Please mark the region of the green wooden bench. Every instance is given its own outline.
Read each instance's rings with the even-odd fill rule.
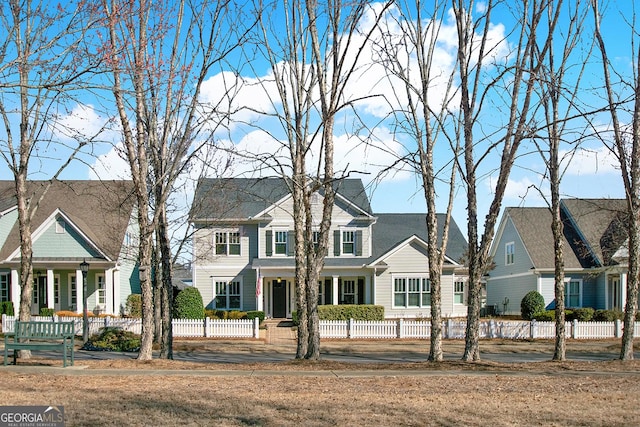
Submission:
[[[62,350],[63,354],[63,366],[67,367],[67,360],[70,360],[70,364],[74,365],[74,337],[75,327],[74,322],[51,322],[19,321],[15,320],[14,332],[5,333],[4,342],[4,365],[7,365],[9,350],[13,350],[14,365],[16,362],[17,350]]]

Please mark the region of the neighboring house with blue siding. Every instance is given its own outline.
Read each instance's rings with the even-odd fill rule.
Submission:
[[[597,309],[611,309],[622,310],[626,301],[626,286],[628,271],[628,260],[627,205],[624,199],[563,199],[561,203],[561,216],[564,226],[563,246],[565,281],[565,304],[566,308],[590,307]],[[486,276],[487,290],[487,305],[495,305],[501,313],[506,309],[506,314],[519,314],[521,301],[525,294],[534,289],[543,295],[547,309],[555,308],[554,279],[554,246],[551,228],[551,211],[546,207],[511,207],[505,209],[490,252],[496,267]]]
[[[90,264],[87,276],[87,303],[89,311],[99,313],[120,314],[130,293],[140,293],[139,280],[137,270],[137,246],[138,233],[132,181],[61,181],[55,180],[46,192],[43,192],[49,181],[28,181],[28,191],[31,202],[39,205],[32,220],[33,266],[34,277],[32,303],[32,314],[38,314],[42,308],[82,312],[83,296],[83,276],[79,265],[84,261]],[[0,181],[0,301],[13,301],[17,315],[20,298],[20,241],[14,181]]]
[[[193,285],[201,291],[206,307],[227,310],[264,310],[267,317],[290,318],[295,308],[295,279],[293,202],[285,180],[277,178],[251,179],[230,178],[226,179],[203,179],[199,181],[190,215],[190,221],[194,228]],[[327,256],[318,283],[320,304],[375,304],[384,306],[386,318],[429,317],[431,309],[425,214],[374,214],[360,179],[345,179],[337,181]],[[467,270],[460,262],[467,249],[466,241],[456,224],[452,221],[442,278],[442,312],[445,317],[465,316],[467,312]],[[322,214],[323,196],[321,191],[314,194],[311,200],[316,231]],[[444,216],[439,216],[439,224],[444,223]]]

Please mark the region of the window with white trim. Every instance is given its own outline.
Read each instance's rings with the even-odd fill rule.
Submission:
[[[465,282],[461,280],[456,280],[454,283],[454,303],[457,304],[464,304],[464,302]]]
[[[342,299],[341,304],[355,304],[356,298],[356,280],[346,279],[348,280],[342,280]]]
[[[505,244],[505,265],[510,265],[514,264],[515,258],[515,244],[514,242],[510,242]]]
[[[241,255],[240,231],[216,231],[214,234],[214,240],[215,246],[214,250],[216,255]]]
[[[241,282],[238,280],[217,280],[214,285],[215,297],[215,308],[226,310],[239,310],[241,307]]]
[[[342,254],[355,254],[355,231],[348,230],[350,231],[342,231]]]
[[[580,280],[567,280],[565,283],[565,307],[572,308],[581,307],[581,286],[582,284]]]
[[[427,277],[419,276],[394,276],[394,302],[393,306],[405,308],[412,307],[429,307],[431,304],[430,281]]]
[[[280,255],[287,255],[288,251],[287,250],[287,246],[288,242],[287,241],[288,231],[275,231],[274,248],[274,253]]]
[[[97,304],[103,306],[103,308],[106,303],[106,290],[105,275],[103,274],[96,274],[97,301]]]
[[[10,301],[10,274],[0,274],[0,301],[4,302],[5,301]]]
[[[69,277],[69,303],[72,307],[76,308],[77,306],[77,276],[74,274],[70,274]]]
[[[60,279],[59,275],[55,275],[54,278],[54,303],[56,307],[59,307],[60,301]]]

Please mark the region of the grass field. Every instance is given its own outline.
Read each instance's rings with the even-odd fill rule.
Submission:
[[[435,425],[456,426],[569,425],[592,426],[627,426],[640,424],[640,361],[574,362],[551,362],[504,364],[487,362],[467,363],[451,361],[441,363],[353,364],[326,361],[312,362],[293,361],[236,365],[155,360],[148,362],[129,360],[79,361],[73,369],[62,369],[60,360],[32,359],[0,370],[3,386],[0,393],[3,405],[63,405],[68,426],[416,426]],[[176,350],[205,351],[210,344],[220,351],[251,345],[246,343],[234,343],[226,346],[219,343],[176,342]],[[548,343],[523,343],[495,342],[490,344],[504,351],[521,351],[525,348],[547,350]],[[351,343],[337,342],[323,344],[335,352],[345,345],[352,351],[372,351],[371,343]],[[597,348],[615,352],[616,341],[583,344],[592,351]],[[386,343],[397,351],[399,343]],[[446,349],[460,343],[447,343]]]

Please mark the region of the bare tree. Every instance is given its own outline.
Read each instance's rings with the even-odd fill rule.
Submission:
[[[5,35],[0,45],[0,114],[3,120],[4,132],[0,137],[1,155],[13,176],[18,209],[18,221],[20,233],[20,297],[19,320],[30,319],[32,296],[32,234],[31,223],[40,203],[51,183],[37,193],[28,186],[29,173],[40,172],[53,182],[90,140],[79,135],[68,143],[64,143],[63,138],[58,139],[62,130],[60,118],[77,103],[78,90],[86,83],[83,76],[94,66],[92,57],[84,48],[84,43],[91,38],[87,34],[93,23],[90,11],[84,3],[62,5],[52,8],[48,2],[24,0],[3,3],[1,26]],[[33,160],[45,161],[45,151],[47,163],[55,163],[54,170],[38,170]],[[54,146],[61,156],[51,155]],[[29,357],[28,352],[22,352],[22,357]]]
[[[569,159],[579,143],[580,137],[569,127],[575,118],[579,118],[581,114],[576,108],[581,80],[586,62],[579,58],[577,64],[573,61],[576,48],[580,41],[587,10],[584,2],[578,1],[574,4],[565,5],[561,1],[548,4],[546,23],[548,27],[547,37],[551,42],[544,58],[537,58],[543,63],[538,76],[538,84],[540,89],[539,102],[543,113],[542,128],[535,133],[534,142],[546,165],[550,188],[552,224],[551,226],[554,243],[555,318],[556,332],[553,360],[566,360],[565,309],[565,284],[563,243],[564,239],[564,227],[560,210],[560,188],[563,168],[569,163],[560,158],[560,148],[569,138],[569,134],[573,135],[573,146],[564,160]],[[556,55],[553,41],[558,39],[555,34],[561,29],[564,42],[560,55]],[[569,82],[567,73],[571,67],[579,70]],[[566,24],[558,24],[562,19]]]
[[[390,24],[383,31],[380,49],[380,61],[387,69],[390,84],[400,90],[394,91],[395,99],[390,100],[394,113],[394,122],[398,134],[407,134],[417,145],[416,151],[400,161],[409,163],[422,178],[422,187],[427,206],[427,221],[429,275],[431,298],[431,329],[429,361],[443,361],[442,341],[441,284],[442,268],[444,263],[455,190],[455,168],[453,162],[459,147],[455,146],[457,138],[447,135],[453,128],[448,122],[456,89],[453,84],[455,77],[455,67],[445,71],[435,63],[441,30],[447,11],[446,3],[430,3],[431,9],[420,0],[414,3],[398,2],[399,18],[390,20]],[[447,184],[441,188],[449,188],[444,223],[442,227],[442,240],[438,242],[438,226],[436,185],[439,180]],[[440,144],[451,144],[452,154],[447,165],[448,169],[437,164],[434,159],[436,146],[441,139]]]
[[[171,358],[171,308],[172,286],[171,274],[172,260],[166,206],[173,184],[198,152],[213,141],[213,133],[224,114],[202,103],[200,99],[203,82],[214,67],[224,61],[231,51],[239,45],[238,33],[242,37],[240,21],[225,22],[236,9],[231,1],[194,3],[186,1],[166,2],[105,0],[103,4],[108,41],[104,51],[107,58],[108,71],[113,80],[112,91],[123,135],[124,149],[136,190],[140,234],[139,263],[147,274],[141,276],[143,326],[141,346],[138,359],[151,360],[154,329],[154,317],[151,269],[152,261],[153,237],[157,233],[158,251],[161,269],[154,272],[163,283],[161,295],[162,331],[161,357]]]
[[[607,108],[611,118],[612,141],[608,145],[619,161],[626,196],[628,212],[628,267],[627,290],[621,352],[619,357],[623,360],[633,360],[633,354],[635,317],[638,309],[638,292],[640,277],[640,71],[640,50],[637,37],[638,33],[634,15],[620,20],[629,22],[631,27],[631,56],[633,64],[633,76],[626,76],[615,71],[609,58],[605,40],[601,28],[602,14],[599,0],[592,0],[597,45],[602,59],[604,88],[606,92]],[[630,94],[623,90],[620,94],[616,89],[616,83],[622,83],[622,86],[630,88]],[[626,114],[631,123],[627,125],[621,117]],[[621,96],[630,96],[626,100]]]
[[[336,115],[357,100],[347,99],[346,88],[359,64],[362,50],[373,30],[367,27],[363,34],[358,27],[366,13],[373,12],[365,1],[346,2],[340,1],[327,3],[312,1],[293,0],[258,6],[261,12],[260,31],[258,43],[271,67],[274,80],[265,83],[275,85],[277,92],[271,103],[286,138],[282,145],[287,153],[286,164],[271,154],[261,160],[285,179],[292,194],[295,241],[295,280],[298,321],[298,342],[296,358],[319,359],[320,340],[317,308],[318,300],[318,281],[327,249],[336,186],[341,176],[335,177],[333,162],[333,128]],[[317,221],[311,201],[312,195],[321,190],[324,196],[321,220]],[[280,15],[281,20],[272,20],[266,11]],[[314,241],[314,228],[319,225],[318,238]],[[319,154],[317,160],[310,160],[314,153]],[[376,24],[381,14],[376,13],[374,20]]]
[[[537,49],[537,37],[538,25],[545,15],[549,1],[536,1],[522,0],[505,6],[517,19],[511,35],[504,41],[491,40],[491,17],[501,3],[491,0],[484,4],[478,19],[473,20],[474,1],[452,0],[458,39],[458,62],[460,86],[460,121],[462,128],[461,137],[464,156],[460,166],[460,172],[467,190],[469,287],[468,294],[468,311],[463,361],[480,360],[479,343],[479,333],[481,278],[490,264],[489,251],[509,176],[522,141],[530,136],[530,110],[535,79],[540,67],[533,54]],[[483,234],[479,240],[478,213],[478,172],[482,164],[490,159],[493,151],[499,155],[494,195],[485,218]],[[505,100],[505,121],[488,132],[480,125],[482,114],[489,106],[495,109],[497,105],[488,102]],[[501,64],[502,58],[496,58],[496,47],[513,39],[506,66]],[[545,56],[550,42],[548,38],[539,51],[541,57]]]

